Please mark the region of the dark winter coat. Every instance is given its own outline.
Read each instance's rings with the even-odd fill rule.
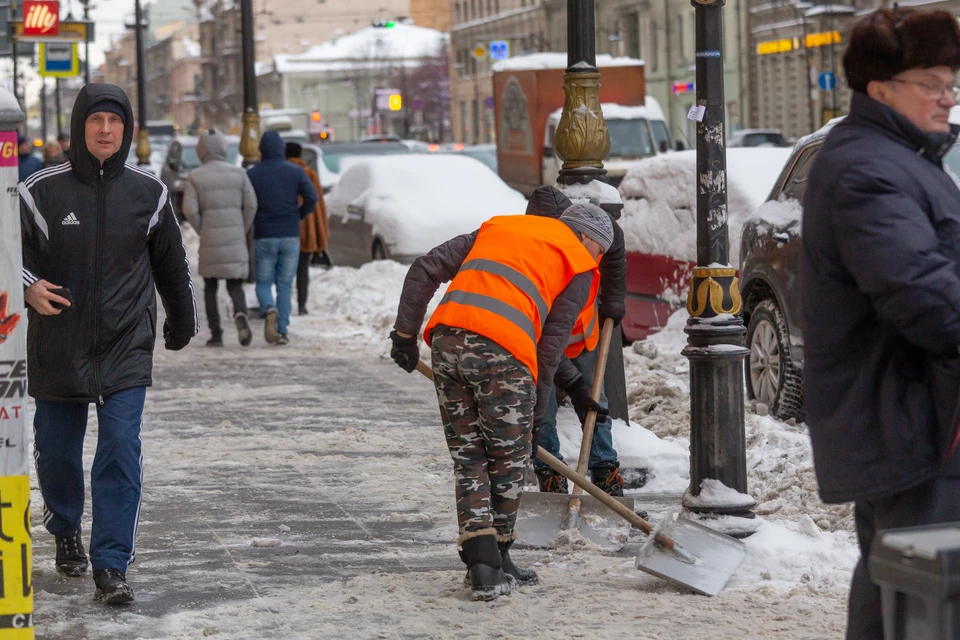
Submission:
[[[600,290],[598,296],[600,317],[604,319],[612,315],[622,318],[624,310],[626,291],[626,255],[624,234],[615,217],[610,215],[614,233],[614,239],[608,251],[604,253],[599,264],[600,276]],[[557,218],[573,204],[565,194],[555,187],[544,185],[533,190],[525,214]]]
[[[534,413],[534,424],[538,426],[545,414],[552,384],[565,388],[578,381],[582,376],[573,364],[563,354],[576,320],[589,298],[594,274],[588,272],[576,275],[553,303],[545,321],[537,347],[538,378],[537,401]],[[403,333],[419,335],[429,303],[442,283],[452,281],[473,247],[478,231],[451,239],[416,259],[409,269],[403,286],[395,329]]]
[[[939,472],[957,423],[952,417],[937,425],[931,389],[953,384],[952,403],[956,402],[960,386],[940,374],[955,375],[960,337],[960,192],[940,162],[958,134],[926,135],[898,113],[862,93],[854,93],[850,115],[829,133],[810,173],[802,224],[801,291],[804,344],[804,384],[805,404],[821,497],[826,503],[887,497],[919,484]],[[940,407],[941,413],[954,413],[954,407]]]
[[[156,292],[161,296],[171,333],[184,338],[198,333],[197,307],[180,231],[165,185],[150,173],[124,164],[133,136],[133,111],[122,89],[108,84],[88,84],[80,91],[73,109],[69,163],[43,170],[19,185],[24,283],[26,287],[39,279],[70,289],[73,305],[57,315],[43,316],[28,307],[28,391],[32,397],[54,401],[94,401],[127,388],[150,385],[157,319]],[[101,165],[86,149],[84,126],[86,108],[106,98],[121,105],[127,117],[120,151]]]
[[[24,155],[19,155],[18,158],[19,181],[22,182],[35,173],[39,171],[43,168],[43,162],[37,157],[31,153]]]
[[[300,237],[300,221],[315,210],[319,196],[303,169],[285,159],[285,144],[276,131],[266,131],[260,142],[261,161],[247,172],[256,193],[258,206],[254,222],[254,235],[255,239]]]

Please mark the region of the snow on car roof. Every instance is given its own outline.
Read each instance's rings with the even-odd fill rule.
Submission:
[[[647,96],[645,100],[646,104],[641,106],[629,106],[612,103],[602,103],[601,108],[605,120],[612,119],[617,119],[628,120],[632,119],[665,120],[665,116],[658,102],[650,96]],[[550,113],[549,122],[558,122],[562,114],[562,107]]]
[[[513,57],[493,64],[493,72],[553,69],[566,69],[568,61],[567,53],[545,52],[522,56]],[[625,57],[613,57],[607,54],[596,55],[596,63],[598,68],[619,66],[643,66],[644,62],[640,59]]]
[[[691,261],[696,260],[696,152],[692,150],[661,155],[639,161],[630,169],[619,188],[625,204],[621,225],[624,230],[627,250]],[[740,230],[747,217],[763,204],[792,152],[790,148],[732,148],[727,151],[728,223],[730,240],[729,255],[732,263],[738,259]]]
[[[499,176],[482,163],[468,156],[447,154],[441,155],[405,154],[364,158],[342,173],[336,197],[356,197],[352,202],[363,207],[374,234],[378,234],[392,244],[391,253],[398,255],[412,255],[421,254],[457,235],[473,231],[489,218],[498,215],[524,214],[527,200],[503,182]]]

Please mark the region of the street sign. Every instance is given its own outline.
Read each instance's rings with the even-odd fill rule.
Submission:
[[[59,34],[59,0],[25,0],[23,4],[24,28],[24,36],[55,36]]]
[[[481,61],[486,57],[487,53],[486,47],[481,44],[477,44],[472,51],[472,55],[476,60]]]
[[[76,43],[51,42],[39,44],[39,68],[38,73],[43,77],[74,77],[80,75],[78,48]]]
[[[836,85],[836,77],[831,71],[823,71],[818,78],[818,84],[821,90],[826,91],[832,91]]]
[[[375,107],[377,111],[398,111],[402,109],[402,99],[400,90],[395,88],[374,88]]]
[[[415,111],[421,111],[424,106],[424,102],[422,98],[418,96],[413,99],[411,104],[411,108]]]
[[[509,58],[509,42],[505,40],[498,40],[489,42],[489,58],[494,61],[504,60]]]
[[[493,109],[495,105],[495,102],[493,96],[489,96],[485,98],[483,103],[485,108],[489,109]]]
[[[676,82],[672,84],[672,92],[676,95],[691,93],[695,92],[695,82]]]
[[[59,22],[59,35],[45,35],[37,36],[25,35],[24,21],[10,21],[14,28],[14,37],[20,41],[31,42],[74,42],[93,41],[95,36],[92,22]]]

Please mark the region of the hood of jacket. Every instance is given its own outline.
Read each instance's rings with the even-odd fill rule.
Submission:
[[[134,117],[131,104],[125,92],[118,86],[101,83],[92,83],[84,86],[80,91],[72,109],[71,126],[70,133],[72,142],[67,153],[74,174],[81,182],[92,183],[98,179],[101,167],[99,161],[88,151],[85,139],[85,128],[86,112],[88,108],[105,99],[114,101],[122,107],[126,116],[122,140],[120,150],[103,163],[104,179],[109,180],[118,176],[122,173],[132,143],[134,126]]]
[[[216,130],[211,130],[200,135],[197,145],[197,154],[202,163],[206,163],[218,160],[226,160],[227,154],[227,142],[225,136],[220,132]]]
[[[270,130],[264,133],[259,144],[259,148],[261,155],[261,160],[274,160],[276,159],[285,160],[285,144],[278,132]]]
[[[928,134],[923,132],[907,118],[893,109],[861,92],[854,92],[851,104],[850,117],[880,130],[888,137],[908,146],[938,165],[960,135],[960,125],[951,124],[949,132]]]
[[[528,215],[535,215],[557,219],[568,208],[573,205],[571,201],[561,190],[549,185],[544,185],[536,188],[532,193],[525,212]]]

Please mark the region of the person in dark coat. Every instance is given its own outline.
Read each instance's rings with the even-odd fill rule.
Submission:
[[[26,136],[18,135],[18,157],[19,181],[22,182],[43,168],[41,160],[33,154],[33,144]]]
[[[879,10],[861,19],[853,28],[843,60],[847,81],[853,92],[850,114],[829,132],[810,173],[802,220],[801,300],[805,358],[805,405],[821,499],[828,503],[855,501],[855,520],[862,556],[852,580],[847,636],[851,640],[883,638],[879,589],[870,580],[867,562],[877,530],[960,520],[960,472],[956,404],[960,388],[960,191],[942,166],[943,157],[957,138],[960,127],[948,124],[949,111],[956,103],[955,73],[960,67],[960,29],[951,13],[900,8]]]
[[[286,161],[285,144],[276,131],[266,131],[260,141],[261,162],[249,170],[248,176],[256,194],[258,206],[254,221],[254,255],[257,298],[266,317],[265,338],[268,343],[282,345],[288,344],[288,328],[291,311],[291,296],[300,256],[300,222],[315,211],[319,196],[303,168]],[[276,302],[272,291],[276,285]]]
[[[614,218],[610,216],[614,234],[613,242],[599,263],[601,285],[598,298],[599,302],[598,313],[600,322],[592,328],[598,333],[605,318],[612,318],[615,325],[621,322],[625,314],[626,275],[624,234]],[[624,481],[619,472],[618,454],[612,443],[612,419],[607,415],[597,417],[588,466],[592,482],[611,495],[622,496]],[[545,185],[533,190],[525,214],[558,218],[573,204],[565,194],[553,186]],[[540,424],[540,446],[562,461],[556,425],[558,403],[554,387],[543,420]],[[535,458],[534,466],[541,492],[568,493],[568,484],[566,479],[540,460]],[[598,348],[589,348],[570,360],[587,381],[592,383],[598,359]],[[600,405],[608,409],[605,389],[601,389]]]

